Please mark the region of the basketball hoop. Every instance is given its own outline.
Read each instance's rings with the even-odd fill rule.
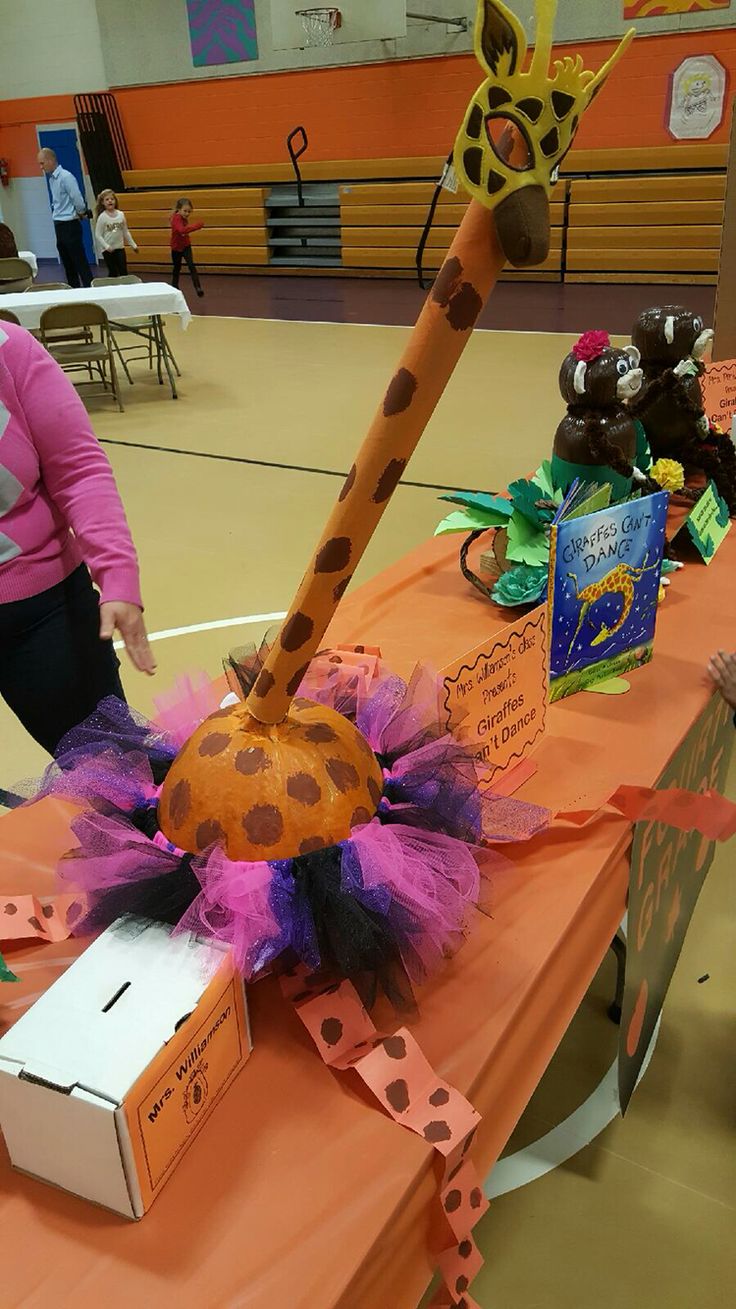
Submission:
[[[300,10],[295,13],[301,18],[306,38],[307,47],[327,47],[333,44],[335,31],[341,27],[342,17],[339,8],[331,7],[321,7]]]

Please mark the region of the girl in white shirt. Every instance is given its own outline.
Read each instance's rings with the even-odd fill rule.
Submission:
[[[95,212],[95,242],[99,253],[101,253],[107,267],[109,276],[114,277],[126,275],[128,270],[125,249],[126,244],[135,250],[140,249],[130,234],[125,215],[118,207],[117,197],[113,190],[105,189],[98,194]]]

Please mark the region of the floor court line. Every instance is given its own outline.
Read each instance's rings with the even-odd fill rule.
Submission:
[[[153,452],[168,453],[185,456],[288,471],[297,471],[343,479],[347,478],[347,471],[334,470],[310,466],[304,466],[223,454],[217,452],[189,450],[173,447],[165,447],[138,442],[99,437],[100,444],[126,448],[141,449]],[[434,484],[402,479],[398,486],[443,491],[468,491],[474,489],[440,484]]]

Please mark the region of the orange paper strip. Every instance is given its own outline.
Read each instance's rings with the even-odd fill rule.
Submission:
[[[79,896],[68,894],[43,902],[31,895],[3,897],[0,901],[0,941],[16,941],[37,939],[48,942],[63,941],[71,935],[74,923],[82,916],[83,904]]]
[[[714,791],[699,793],[676,788],[661,790],[646,787],[622,785],[604,805],[594,810],[570,811],[558,813],[559,821],[582,827],[599,818],[608,806],[633,822],[653,820],[684,831],[696,831],[711,840],[726,841],[736,834],[736,804]]]

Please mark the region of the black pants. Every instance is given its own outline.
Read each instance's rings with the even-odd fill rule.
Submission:
[[[118,277],[127,275],[128,271],[126,252],[124,248],[104,252],[103,257],[110,277]]]
[[[99,638],[99,600],[86,567],[82,564],[63,582],[33,597],[0,605],[0,694],[33,738],[52,754],[65,733],[92,713],[101,699],[111,695],[125,699],[119,675],[119,661],[111,643]]]
[[[57,248],[68,284],[72,287],[90,287],[92,280],[92,274],[85,254],[81,220],[75,219],[54,222]]]
[[[199,290],[201,286],[198,271],[195,264],[191,247],[188,247],[182,251],[172,250],[172,284],[175,288],[179,286],[179,279],[183,260],[185,261],[189,270],[195,290]]]

